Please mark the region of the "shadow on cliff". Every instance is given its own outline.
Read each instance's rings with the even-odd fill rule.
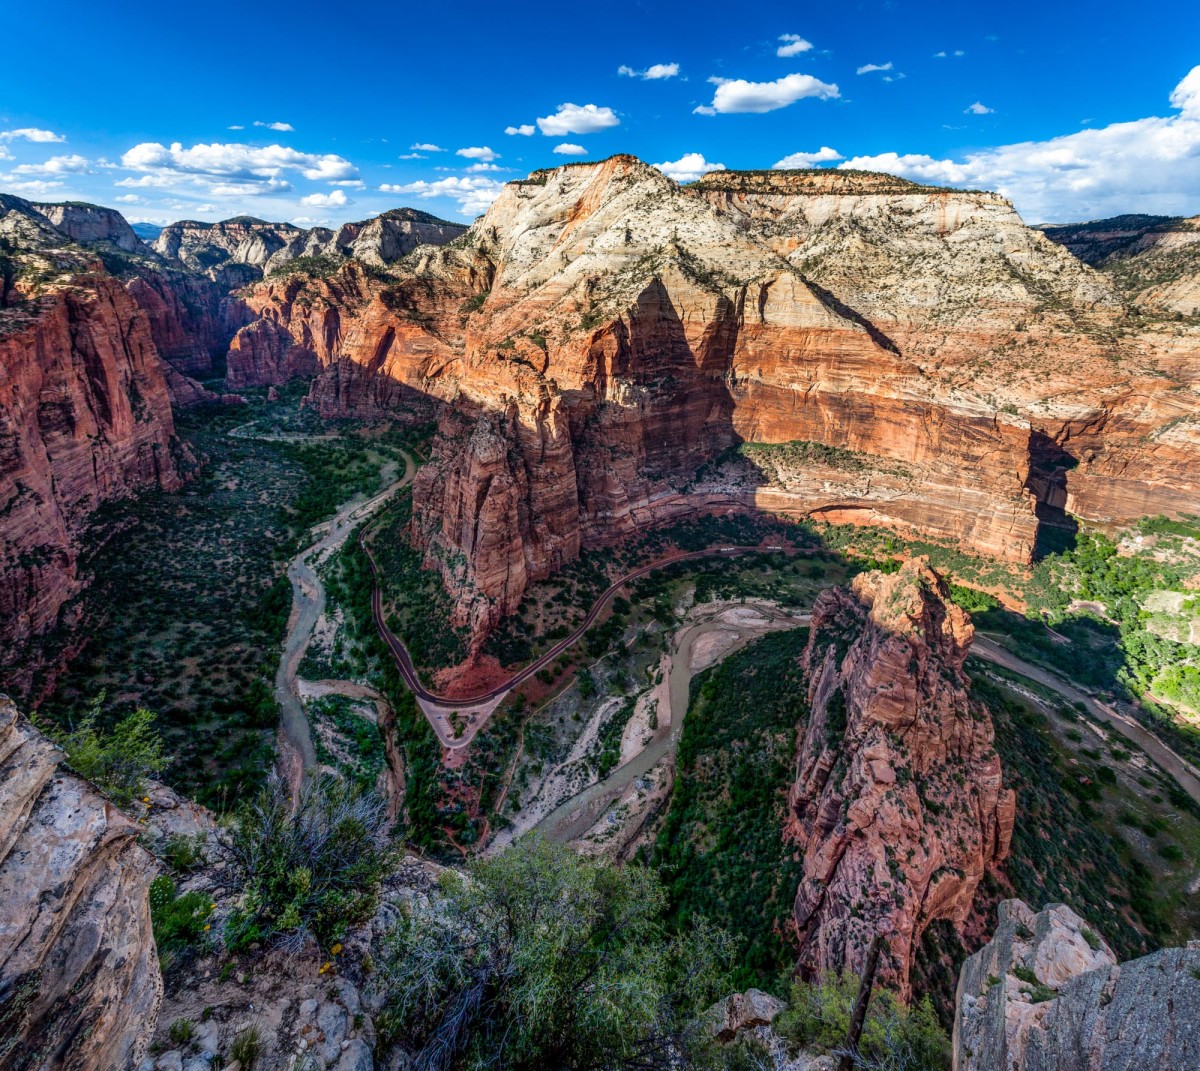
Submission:
[[[1025,487],[1035,495],[1038,524],[1033,553],[1034,562],[1040,561],[1053,554],[1066,552],[1075,549],[1079,523],[1066,511],[1068,473],[1077,467],[1080,461],[1063,446],[1040,430],[1031,430],[1029,444],[1030,467]]]

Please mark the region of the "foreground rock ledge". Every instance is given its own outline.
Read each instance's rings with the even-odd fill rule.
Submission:
[[[62,752],[22,718],[10,699],[0,695],[0,1065],[9,1071],[44,1068],[105,1071],[129,1067],[145,1050],[162,995],[162,982],[151,926],[148,891],[154,868],[153,858],[136,843],[139,827],[108,802],[91,783],[62,767]]]

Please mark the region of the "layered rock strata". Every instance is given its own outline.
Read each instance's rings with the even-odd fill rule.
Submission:
[[[1200,1066],[1200,943],[1165,949],[1120,965],[1106,943],[1067,906],[1054,903],[1036,913],[1018,899],[1001,903],[997,930],[989,943],[965,962],[959,978],[953,1039],[954,1071],[1173,1071]]]
[[[151,925],[148,894],[155,867],[151,856],[136,843],[140,827],[115,808],[93,786],[61,765],[62,753],[20,717],[10,699],[0,695],[0,1066],[16,1071],[60,1068],[75,1071],[106,1071],[133,1066],[147,1048],[163,992]]]
[[[884,938],[878,976],[886,984],[906,993],[912,958],[927,925],[937,918],[963,925],[984,872],[1008,853],[1015,810],[1014,792],[1004,788],[989,712],[970,699],[963,665],[974,633],[967,615],[949,600],[944,582],[919,558],[890,576],[876,572],[859,575],[850,587],[823,591],[814,607],[810,639],[803,657],[810,713],[800,732],[795,783],[790,793],[788,834],[803,853],[803,876],[794,905],[801,968],[809,974],[860,970],[866,950],[877,934]]]

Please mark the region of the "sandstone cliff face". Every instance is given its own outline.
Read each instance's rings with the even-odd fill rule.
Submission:
[[[826,590],[817,600],[804,661],[811,715],[801,731],[795,784],[791,792],[789,833],[803,851],[804,873],[794,907],[802,969],[811,972],[859,970],[873,935],[884,934],[880,979],[905,993],[913,954],[927,925],[936,918],[962,924],[970,911],[975,890],[988,866],[1008,852],[1015,807],[1014,793],[1004,788],[989,715],[969,699],[963,665],[974,631],[965,613],[948,600],[945,585],[919,558],[892,575],[870,573],[857,576],[851,588]]]
[[[1120,965],[1107,945],[1067,906],[1055,903],[1036,913],[1017,899],[1000,904],[998,927],[991,941],[964,964],[959,980],[954,1028],[954,1069],[964,1071],[1166,1071],[1200,1066],[1200,945],[1162,950]]]
[[[149,255],[150,251],[137,236],[123,216],[118,211],[94,205],[75,203],[52,204],[43,203],[33,205],[54,227],[72,241],[84,244],[96,242],[109,243],[127,252],[138,252]]]
[[[163,991],[151,925],[147,892],[155,869],[151,856],[136,844],[139,828],[112,805],[90,784],[61,766],[62,753],[20,717],[11,701],[0,695],[0,1065],[15,1071],[58,1069],[108,1071],[130,1067],[145,1052]]]
[[[712,509],[757,509],[907,529],[1011,561],[1028,561],[1043,518],[1069,510],[1098,521],[1187,508],[1200,497],[1194,461],[1200,454],[1198,332],[1129,338],[1125,307],[1108,280],[1023,223],[1000,196],[918,187],[890,177],[831,173],[719,176],[685,189],[630,156],[564,167],[509,184],[462,244],[420,254],[371,279],[349,267],[325,280],[270,279],[252,288],[246,299],[257,319],[236,342],[230,360],[234,383],[275,382],[315,358],[321,371],[310,396],[326,415],[442,411],[442,433],[416,487],[414,533],[459,599],[459,617],[482,630],[516,606],[526,583],[545,576],[585,546],[603,544],[646,524]],[[813,441],[858,456],[856,471],[818,464],[781,481],[730,469],[695,479],[701,468],[738,442],[779,444]]]
[[[94,273],[79,276],[2,313],[0,324],[0,529],[4,536],[0,575],[0,662],[8,663],[17,657],[16,644],[54,625],[60,607],[77,588],[75,539],[90,512],[100,503],[150,487],[173,489],[181,483],[173,454],[174,430],[168,389],[146,318],[123,286],[110,276]]]

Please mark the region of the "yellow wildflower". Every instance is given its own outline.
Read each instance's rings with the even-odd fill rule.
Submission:
[[[331,949],[331,954],[334,956],[338,955],[343,949],[343,945],[339,942],[334,944]]]

